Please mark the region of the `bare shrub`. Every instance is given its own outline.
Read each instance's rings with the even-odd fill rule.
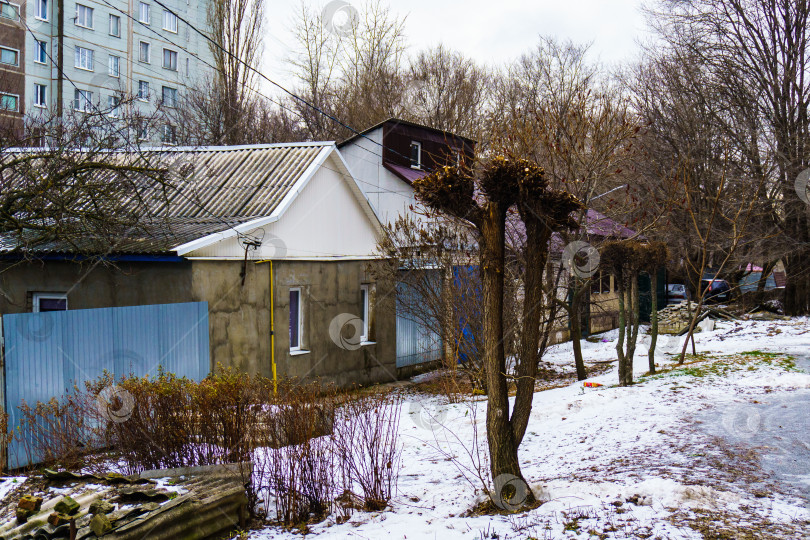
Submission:
[[[20,421],[13,436],[19,442],[29,464],[41,463],[52,466],[57,465],[67,468],[77,467],[84,461],[83,457],[89,450],[98,448],[100,439],[98,428],[88,421],[89,416],[86,412],[92,407],[85,394],[77,390],[58,399],[53,398],[47,402],[38,402],[32,406],[24,402],[17,408],[20,412]],[[8,431],[4,429],[2,433],[8,437]]]
[[[395,491],[401,465],[400,461],[402,449],[399,439],[399,424],[402,396],[396,392],[358,393],[345,401],[336,417],[334,438],[338,455],[338,465],[345,490],[354,493],[357,487],[365,510],[382,510],[388,505]]]

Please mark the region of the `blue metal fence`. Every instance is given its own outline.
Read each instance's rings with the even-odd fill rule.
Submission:
[[[403,309],[403,305],[415,305],[418,293],[414,288],[403,282],[398,282],[397,288],[396,335],[396,367],[398,368],[420,364],[441,359],[442,353],[442,343],[441,336],[433,330],[425,326],[423,322]]]
[[[2,316],[5,367],[4,371],[5,389],[3,402],[12,426],[18,425],[19,406],[23,400],[32,405],[38,401],[44,402],[68,394],[76,383],[81,388],[85,381],[96,379],[106,370],[118,377],[131,374],[138,376],[155,375],[160,365],[166,371],[197,380],[204,378],[210,371],[208,309],[207,302],[185,303],[65,311],[59,312],[11,314]],[[27,465],[21,444],[14,442],[8,447],[8,467],[13,468]]]

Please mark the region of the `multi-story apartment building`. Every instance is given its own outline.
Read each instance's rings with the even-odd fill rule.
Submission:
[[[24,93],[16,86],[14,91],[20,93],[19,112],[27,116],[105,111],[112,117],[121,115],[120,106],[123,99],[144,116],[151,116],[159,105],[162,109],[176,106],[183,92],[195,86],[196,82],[211,77],[213,58],[208,42],[195,28],[206,33],[208,0],[21,0],[19,8],[21,24],[14,42],[19,52],[18,64],[24,73]],[[140,132],[140,138],[172,143],[174,130],[169,122],[163,122],[158,133]]]
[[[21,2],[13,3],[0,1],[0,130],[10,130],[13,134],[22,132],[23,123],[25,86],[25,34],[22,19],[24,12],[25,0]]]

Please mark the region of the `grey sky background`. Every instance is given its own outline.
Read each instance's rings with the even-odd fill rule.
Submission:
[[[389,4],[394,13],[407,17],[405,28],[411,52],[441,43],[487,65],[499,65],[514,59],[534,46],[539,35],[550,35],[580,43],[592,42],[591,57],[608,64],[632,60],[639,52],[635,41],[646,37],[645,21],[641,10],[642,0],[544,0],[534,3],[523,0],[408,0],[391,0]],[[291,28],[294,15],[300,5],[300,0],[267,0],[268,15],[262,69],[268,76],[290,88],[294,83],[284,60],[290,56],[292,43]],[[320,10],[329,0],[306,2]],[[363,0],[347,0],[359,8]],[[276,92],[265,85],[266,91]]]

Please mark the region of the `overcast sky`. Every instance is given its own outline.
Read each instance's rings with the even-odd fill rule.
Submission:
[[[644,18],[640,11],[641,0],[390,0],[391,9],[400,16],[407,17],[405,28],[411,52],[442,43],[471,57],[483,64],[501,64],[517,57],[535,44],[539,35],[551,35],[581,43],[592,42],[592,55],[606,63],[622,62],[633,59],[637,51],[636,40],[645,36]],[[267,20],[263,72],[289,87],[292,83],[284,59],[290,56],[290,28],[294,14],[300,4],[300,0],[266,0],[269,16]],[[330,0],[307,1],[307,3],[322,10]],[[363,0],[339,0],[359,7]]]

